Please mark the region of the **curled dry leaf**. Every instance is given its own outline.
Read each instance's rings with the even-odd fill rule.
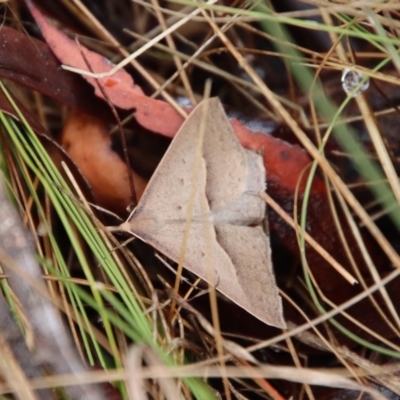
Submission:
[[[186,221],[192,211],[191,221],[185,251],[184,267],[210,283],[229,298],[255,316],[268,324],[281,328],[285,327],[281,301],[273,273],[269,240],[262,227],[266,209],[265,203],[260,195],[265,189],[265,171],[262,159],[259,155],[243,148],[237,139],[218,99],[204,100],[190,115],[176,136],[149,183],[131,219],[120,227],[135,234],[175,261],[179,260],[185,235]],[[199,168],[196,172],[196,149],[199,141],[202,124],[204,124],[204,137]]]
[[[176,133],[182,123],[183,119],[168,103],[147,97],[139,86],[134,83],[132,78],[125,70],[121,69],[109,77],[99,78],[98,82],[101,86],[114,106],[124,109],[135,109],[135,117],[138,123],[148,130],[171,137]],[[113,68],[113,64],[106,58],[94,52],[90,51],[83,46],[79,46],[72,40],[46,21],[43,16],[31,1],[27,1],[28,6],[49,46],[60,61],[76,68],[90,72],[99,73],[109,72]],[[99,89],[94,78],[83,76],[94,88],[97,96],[104,99],[103,94]],[[85,57],[89,64],[92,71],[89,70],[85,61]]]
[[[109,108],[105,102],[93,95],[90,86],[79,76],[62,69],[59,62],[50,49],[47,44],[43,42],[2,24],[0,27],[0,56],[1,60],[0,69],[0,76],[11,80],[25,86],[33,89],[44,95],[48,96],[60,103],[66,105],[97,115],[108,116],[113,116]],[[30,119],[29,124],[33,123]]]
[[[64,148],[79,167],[80,171],[90,184],[97,202],[107,209],[111,211],[119,213],[129,205],[130,201],[130,189],[128,173],[126,165],[122,160],[117,153],[112,150],[110,136],[103,121],[82,112],[73,112],[68,117],[64,127],[61,140]],[[137,198],[141,196],[146,185],[146,181],[132,171],[132,176]]]

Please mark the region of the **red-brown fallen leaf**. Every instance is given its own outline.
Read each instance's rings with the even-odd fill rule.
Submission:
[[[84,110],[89,113],[97,113],[97,115],[107,115],[112,116],[110,109],[104,102],[93,95],[90,86],[78,76],[62,69],[59,62],[46,44],[41,41],[26,35],[2,24],[0,28],[0,76],[7,78],[39,92],[54,99],[60,103]]]
[[[258,152],[262,151],[264,155],[264,162],[267,173],[267,177],[268,181],[280,182],[283,183],[288,191],[294,192],[298,184],[299,177],[302,171],[310,165],[311,161],[306,152],[297,146],[290,144],[265,133],[255,131],[251,131],[248,127],[242,124],[236,119],[229,119],[232,125],[235,133],[241,143],[246,148]],[[313,182],[312,193],[326,196],[326,191],[325,184],[317,176]],[[299,190],[299,196],[303,194],[305,179],[300,183]]]
[[[10,94],[16,106],[27,122],[29,126],[39,137],[42,144],[60,171],[64,171],[60,163],[65,162],[74,176],[79,186],[88,200],[92,202],[93,200],[93,194],[91,190],[89,182],[81,175],[76,163],[59,143],[53,139],[47,130],[43,127],[32,113],[16,98]],[[12,105],[2,91],[0,91],[0,110],[5,113],[11,116],[18,121],[21,120],[19,115],[15,110]],[[122,203],[125,204],[129,201],[129,197]],[[101,130],[98,131],[100,134]]]
[[[80,171],[90,184],[96,201],[103,207],[109,210],[120,214],[125,212],[130,203],[131,196],[128,173],[126,165],[121,159],[116,152],[111,149],[111,143],[110,136],[106,129],[103,121],[82,112],[73,112],[68,117],[64,127],[61,140],[64,148],[79,167]],[[132,175],[137,198],[140,198],[147,183],[132,170]]]
[[[147,129],[166,136],[171,137],[176,133],[183,121],[183,119],[168,103],[145,96],[141,88],[134,83],[132,78],[125,70],[121,69],[109,77],[99,78],[98,81],[114,106],[124,109],[135,109],[135,117],[138,123]],[[27,1],[29,8],[49,46],[60,61],[65,64],[90,72],[86,64],[85,57],[94,73],[98,73],[109,72],[113,66],[111,62],[104,57],[81,46],[79,46],[60,31],[50,24],[47,21],[31,1]],[[99,89],[95,79],[84,75],[83,77],[95,88],[95,92],[98,97],[103,98],[103,94]]]

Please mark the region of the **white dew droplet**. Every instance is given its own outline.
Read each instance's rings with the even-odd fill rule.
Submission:
[[[365,81],[365,76],[361,72],[352,70],[347,68],[343,71],[341,79],[343,90],[348,94],[350,94],[355,97],[360,95],[360,94],[368,89],[370,82],[368,77]],[[358,88],[357,92],[353,92],[353,91]],[[364,82],[361,84],[362,80]]]

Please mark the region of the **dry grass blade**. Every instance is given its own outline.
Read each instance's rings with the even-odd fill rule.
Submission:
[[[184,87],[192,105],[195,106],[197,103],[186,72],[179,57],[173,54],[174,62],[175,62],[177,71],[178,71],[184,86]],[[168,29],[168,27],[162,13],[161,13],[159,5],[158,0],[152,0],[157,17],[164,31]],[[167,35],[166,38],[169,47],[173,52],[177,50],[173,39],[171,35]]]
[[[124,48],[100,22],[96,18],[80,0],[72,0],[77,6],[80,12],[87,17],[90,22],[90,28],[94,27],[95,32],[100,38],[104,39],[118,49],[124,57],[128,57],[129,54]],[[157,81],[137,60],[133,59],[130,62],[135,69],[156,89],[159,89],[160,86]],[[185,117],[186,114],[173,97],[163,90],[161,94],[166,101],[173,106],[178,113]]]
[[[374,381],[383,386],[387,387],[392,391],[398,395],[400,395],[400,380],[396,373],[399,369],[399,365],[391,365],[379,366],[344,347],[337,347],[333,349],[342,357],[360,367],[356,372],[359,377],[368,376],[370,380]],[[308,332],[304,332],[296,337],[306,344],[319,349],[328,350],[326,344],[318,337]],[[292,328],[296,327],[290,323],[289,326]],[[377,373],[377,371],[384,372],[387,372],[383,374]],[[366,370],[364,372],[360,371],[362,369]]]
[[[258,365],[258,361],[245,349],[234,342],[225,339],[221,337],[221,343],[224,349],[234,357],[245,360]],[[214,337],[221,334],[220,332],[216,332],[214,328],[197,310],[190,306],[189,302],[177,298],[176,300],[181,307],[191,312],[197,319],[202,328],[210,335]]]
[[[391,158],[385,145],[377,124],[376,118],[373,114],[371,106],[367,104],[366,96],[362,95],[356,97],[357,104],[378,156],[393,192],[396,199],[400,204],[400,183]],[[358,238],[358,242],[372,276],[375,282],[379,282],[380,278],[379,274],[364,244],[354,221],[348,218],[348,220],[352,228],[354,236]],[[392,316],[398,327],[400,327],[400,320],[397,312],[391,300],[389,295],[384,287],[382,286],[381,293],[389,309]],[[337,42],[336,50],[340,59],[344,62],[349,62],[348,58],[341,42],[337,40],[337,37],[332,33],[332,42]],[[332,24],[331,18],[323,13],[324,16],[328,23]],[[343,208],[345,207],[344,200],[340,198]],[[375,307],[382,313],[378,306],[375,303]]]
[[[345,279],[351,284],[355,284],[359,282],[346,270],[328,253],[313,239],[313,237],[306,232],[305,237],[306,241],[330,263],[332,267],[336,269],[343,277]],[[287,223],[294,229],[298,229],[298,225],[294,222],[293,218],[289,217],[281,207],[266,193],[263,196],[267,204],[278,213],[283,220]]]
[[[46,293],[46,289],[40,278],[41,276],[40,269],[34,257],[32,243],[28,233],[23,226],[16,211],[9,202],[5,191],[3,182],[0,181],[0,219],[4,222],[0,227],[0,241],[4,245],[0,249],[0,259],[9,276],[10,284],[26,312],[30,317],[35,338],[35,357],[39,365],[47,364],[59,373],[71,372],[78,373],[85,370],[76,352],[64,327],[61,323],[57,311],[48,299],[43,297],[32,288],[33,283]],[[102,391],[95,387],[78,387],[68,389],[72,398],[79,398],[84,395],[89,399],[104,399]]]
[[[128,379],[131,399],[146,399],[142,371],[143,358],[145,360],[147,365],[157,366],[161,368],[165,368],[162,362],[154,353],[151,349],[140,346],[133,346],[127,351],[125,364],[130,378]],[[180,397],[177,385],[171,377],[158,378],[158,381],[160,387],[167,400],[173,400]]]
[[[86,71],[70,67],[64,65],[63,68],[69,71],[95,78],[99,79],[105,77],[110,76],[130,63],[153,46],[156,42],[157,43],[169,35],[183,25],[190,21],[192,17],[200,13],[200,9],[196,9],[180,20],[173,25],[166,29],[161,33],[141,47],[133,53],[128,56],[122,61],[108,72],[100,74],[96,74]],[[216,0],[208,0],[207,3],[212,4],[216,2]]]
[[[281,379],[296,382],[301,382],[313,385],[344,388],[349,390],[362,391],[369,393],[375,398],[381,400],[385,400],[386,397],[367,386],[360,385],[345,377],[347,375],[344,370],[333,373],[326,370],[306,369],[299,369],[292,367],[256,366],[252,368],[227,366],[226,373],[232,378],[250,378],[254,379],[258,378]],[[146,367],[137,364],[137,360],[141,359],[139,356],[143,349],[139,349],[133,353],[135,360],[134,370],[140,379],[165,379],[189,377],[221,377],[221,370],[219,366],[203,367],[196,365],[190,365],[179,367],[154,366]],[[90,372],[82,374],[78,376],[66,376],[52,377],[37,379],[31,381],[32,388],[37,389],[48,386],[57,386],[60,382],[69,381],[71,385],[80,384],[98,383],[107,380],[113,381],[122,380],[128,381],[132,379],[131,370],[123,370],[106,373],[102,372]],[[0,392],[4,389],[5,385],[0,385]],[[141,392],[141,397],[145,392]]]
[[[37,400],[38,398],[30,386],[29,382],[17,359],[16,359],[10,346],[5,339],[2,333],[0,333],[0,351],[1,355],[0,364],[0,373],[6,381],[14,395],[20,400],[26,399],[27,400]],[[50,399],[47,392],[44,398]],[[25,355],[29,357],[29,353]]]

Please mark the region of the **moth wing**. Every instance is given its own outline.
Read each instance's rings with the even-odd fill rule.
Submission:
[[[261,320],[270,325],[285,329],[286,325],[283,316],[283,310],[278,288],[275,282],[271,259],[271,251],[269,241],[261,226],[245,226],[220,224],[216,226],[217,240],[220,245],[225,251],[234,265],[239,285],[244,294],[244,301],[242,305],[247,311]]]

